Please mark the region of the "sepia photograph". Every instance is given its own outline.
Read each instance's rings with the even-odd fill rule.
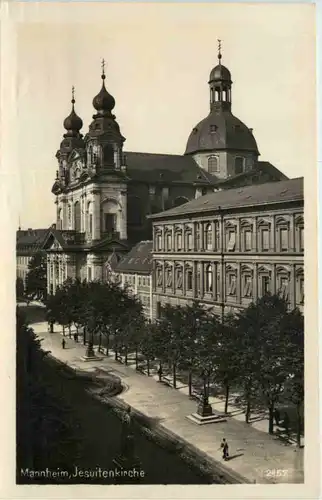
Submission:
[[[306,465],[310,426],[307,417],[307,370],[311,362],[306,353],[307,296],[312,299],[316,284],[307,282],[306,265],[310,260],[313,279],[317,272],[315,240],[308,240],[316,222],[316,145],[315,14],[314,5],[237,3],[182,4],[68,3],[40,5],[32,2],[8,11],[15,21],[14,60],[10,130],[15,191],[10,229],[15,231],[15,305],[15,441],[15,485],[29,485],[130,485],[134,492],[139,485],[259,485],[276,488],[281,485],[303,487],[311,477]],[[310,386],[316,387],[319,380],[310,377]],[[309,417],[318,418],[313,404]]]

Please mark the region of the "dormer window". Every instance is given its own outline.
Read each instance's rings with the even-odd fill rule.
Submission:
[[[213,124],[211,125],[210,126],[210,133],[214,133],[216,132],[218,127],[216,126],[218,125]]]

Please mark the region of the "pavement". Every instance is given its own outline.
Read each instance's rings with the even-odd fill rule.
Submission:
[[[182,384],[181,389],[174,389],[158,381],[157,373],[150,377],[135,371],[134,366],[126,366],[114,360],[113,354],[98,361],[85,361],[81,359],[85,351],[81,336],[78,343],[66,336],[66,349],[62,349],[61,344],[62,329],[55,325],[55,333],[49,334],[46,322],[32,324],[35,333],[42,339],[42,348],[50,352],[56,358],[79,370],[90,372],[96,368],[107,370],[121,378],[125,390],[117,398],[149,417],[158,419],[161,428],[176,436],[204,454],[214,463],[215,468],[218,463],[221,470],[226,470],[228,474],[239,476],[252,483],[304,483],[303,448],[299,449],[293,445],[283,443],[278,437],[269,435],[267,431],[268,425],[267,421],[257,420],[250,424],[246,424],[240,409],[230,406],[231,416],[224,422],[202,425],[195,424],[186,418],[196,411],[197,403],[187,397],[187,387]],[[230,460],[226,462],[221,459],[220,443],[225,437],[229,445]],[[224,401],[211,397],[210,401],[215,411],[223,411]]]

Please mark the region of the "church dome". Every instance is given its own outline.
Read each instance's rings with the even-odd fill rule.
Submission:
[[[113,96],[109,94],[109,93],[106,89],[104,79],[105,81],[105,74],[103,74],[102,77],[102,87],[99,93],[94,97],[93,102],[93,107],[99,112],[106,112],[110,113],[113,109],[115,105],[115,100]]]
[[[64,120],[63,125],[67,132],[68,137],[69,136],[78,135],[83,125],[83,121],[82,120],[76,113],[74,108],[75,102],[74,92],[75,90],[73,86],[72,88],[72,101],[71,99],[72,106],[72,110],[69,116]]]
[[[185,154],[191,154],[203,151],[222,150],[232,150],[254,152],[259,155],[257,144],[251,130],[241,121],[237,118],[229,111],[219,109],[213,111],[204,119],[195,126],[190,135],[187,142]]]
[[[64,120],[63,125],[65,129],[69,132],[79,132],[83,125],[83,121],[82,120],[76,113],[73,105],[73,108],[69,116]]]
[[[231,83],[231,74],[229,70],[224,66],[220,64],[219,64],[213,68],[210,74],[209,81],[209,83],[215,81],[226,81],[230,83]]]

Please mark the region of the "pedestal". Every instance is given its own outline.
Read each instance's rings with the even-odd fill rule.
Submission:
[[[103,359],[103,357],[97,356],[93,348],[93,344],[90,342],[87,347],[85,355],[80,358],[84,361],[99,361]]]
[[[197,414],[201,416],[202,417],[207,417],[213,414],[212,408],[208,401],[209,400],[203,399],[199,404],[197,410]]]
[[[223,415],[219,415],[213,414],[206,416],[201,416],[201,415],[197,413],[193,413],[193,414],[186,416],[186,418],[195,424],[200,425],[215,423],[226,422],[227,420],[225,416]]]

